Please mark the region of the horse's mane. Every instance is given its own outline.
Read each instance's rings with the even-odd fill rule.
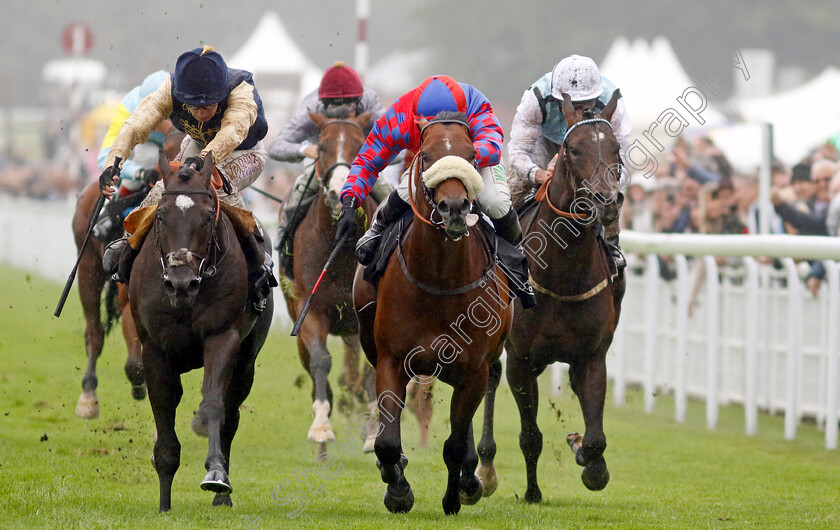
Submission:
[[[468,123],[467,115],[463,112],[453,111],[439,111],[434,117],[431,121],[436,120],[452,120],[463,121],[464,123]]]
[[[350,118],[351,111],[353,108],[349,105],[339,105],[341,106],[330,107],[326,109],[322,114],[324,117],[332,119],[346,119]]]
[[[585,119],[591,119],[595,118],[596,114],[595,113],[592,109],[584,109],[582,112],[582,118]]]

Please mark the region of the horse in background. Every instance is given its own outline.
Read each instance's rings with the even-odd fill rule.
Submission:
[[[294,286],[283,290],[289,314],[296,320],[315,284],[325,263],[333,248],[336,231],[336,220],[341,210],[340,191],[346,180],[353,162],[366,138],[364,129],[370,119],[371,111],[357,116],[345,107],[329,110],[325,116],[310,111],[310,117],[320,130],[318,141],[319,154],[314,166],[319,188],[318,194],[295,233],[294,248],[299,250],[294,254]],[[329,419],[333,404],[333,391],[327,378],[332,364],[331,355],[326,346],[327,335],[339,335],[344,342],[345,356],[344,382],[352,390],[357,379],[359,354],[358,321],[352,306],[352,282],[357,261],[352,246],[347,246],[336,255],[327,275],[322,282],[298,333],[297,340],[300,361],[311,377],[313,384],[313,409],[315,417],[307,435],[307,441],[321,444],[320,452],[326,451],[326,444],[336,439]],[[367,369],[363,378],[368,403],[375,403],[373,370]],[[361,206],[366,225],[373,216],[376,206],[372,198],[368,197]],[[364,451],[373,451],[372,440],[366,440]],[[360,226],[358,236],[363,235],[365,226]]]
[[[86,245],[78,266],[78,289],[85,321],[84,341],[88,363],[82,382],[83,392],[79,398],[76,409],[77,416],[88,420],[99,416],[99,404],[96,392],[98,381],[96,366],[103,349],[105,337],[115,323],[120,320],[128,354],[124,369],[132,388],[133,399],[142,400],[147,394],[143,375],[139,341],[129,306],[126,288],[109,278],[102,267],[102,257],[106,243],[92,236]],[[95,205],[100,194],[98,178],[85,186],[78,195],[71,225],[77,250],[81,247],[87,233]],[[169,158],[173,158],[178,154],[183,133],[169,134],[163,147]],[[122,235],[122,231],[118,229],[116,238]],[[104,307],[105,311],[104,320],[101,312]],[[140,203],[141,195],[135,203]]]
[[[535,205],[520,212],[532,285],[536,293],[538,310],[523,311],[518,303],[512,331],[506,345],[508,382],[518,407],[521,421],[520,446],[525,459],[527,481],[526,502],[541,502],[542,496],[537,480],[537,464],[542,448],[543,436],[537,425],[539,394],[537,377],[553,362],[568,363],[571,387],[578,398],[585,423],[585,434],[571,433],[566,437],[578,465],[583,466],[582,481],[589,490],[599,490],[605,488],[610,478],[604,456],[606,437],[603,431],[603,413],[607,382],[606,355],[619,319],[626,282],[622,273],[612,273],[609,263],[611,257],[603,240],[603,226],[618,218],[623,197],[619,191],[622,166],[617,141],[609,124],[620,95],[617,90],[599,116],[585,110],[582,117],[577,115],[568,95],[564,94],[562,108],[568,127],[564,143],[558,147],[558,161],[552,176],[538,191]]]
[[[474,166],[475,152],[464,113],[440,113],[432,122],[421,121],[421,148],[412,165],[409,190],[414,216],[410,227],[402,231],[377,289],[362,278],[363,268],[359,266],[354,283],[354,303],[360,320],[360,339],[367,358],[376,368],[376,388],[381,425],[374,443],[382,480],[388,485],[383,503],[390,512],[406,512],[412,509],[415,497],[405,475],[407,461],[401,442],[400,419],[406,398],[406,387],[415,376],[421,384],[441,379],[454,387],[450,410],[451,433],[444,444],[443,455],[448,472],[447,487],[442,503],[445,514],[458,514],[462,504],[472,504],[495,491],[495,469],[487,471],[488,484],[474,472],[478,463],[471,422],[487,388],[491,365],[497,365],[511,324],[513,307],[508,300],[508,280],[496,263],[484,232],[473,227],[478,217],[471,212],[474,195],[480,190],[481,178]]]
[[[201,489],[216,492],[212,505],[231,505],[230,460],[231,445],[239,423],[240,407],[250,392],[253,383],[256,358],[266,339],[272,319],[273,298],[269,293],[266,309],[257,313],[248,302],[248,264],[238,238],[244,231],[261,230],[250,213],[221,204],[212,182],[214,161],[212,152],[207,154],[201,172],[185,165],[176,171],[171,170],[164,154],[161,158],[160,166],[165,189],[156,209],[133,212],[140,217],[135,235],[148,231],[133,267],[128,287],[131,309],[142,346],[143,370],[157,430],[153,461],[160,483],[159,510],[170,510],[172,481],[180,463],[180,445],[175,430],[176,409],[183,394],[180,374],[203,366],[204,375],[199,413],[208,433],[207,473],[201,484]],[[265,233],[264,250],[270,251],[270,241]]]

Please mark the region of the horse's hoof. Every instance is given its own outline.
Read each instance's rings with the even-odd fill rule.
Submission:
[[[95,391],[84,391],[79,398],[76,409],[76,415],[84,419],[93,419],[99,417],[99,409],[98,400]]]
[[[459,500],[462,505],[473,505],[477,503],[481,498],[484,494],[484,490],[483,483],[476,473],[474,476],[478,485],[473,493],[469,493],[463,489],[459,489]]]
[[[200,486],[202,490],[209,491],[223,495],[230,495],[233,490],[227,474],[224,470],[215,468],[209,470]]]
[[[598,491],[604,489],[609,482],[610,476],[607,466],[603,457],[601,457],[591,462],[585,466],[581,473],[581,477],[582,481],[587,488],[592,491]]]
[[[483,497],[489,497],[496,491],[498,484],[498,476],[495,467],[491,464],[482,464],[476,472],[476,474],[481,482],[483,487]]]
[[[133,399],[137,400],[141,400],[145,399],[146,395],[146,385],[144,384],[142,385],[132,385],[132,395]]]
[[[531,503],[541,503],[542,497],[541,490],[537,487],[532,488],[534,489],[529,488],[526,492],[524,498],[526,502]]]
[[[407,513],[412,509],[414,502],[414,497],[413,492],[409,486],[407,491],[404,495],[400,496],[391,492],[392,487],[389,485],[383,499],[384,504],[390,513]]]
[[[233,505],[230,495],[220,494],[215,494],[212,504],[214,506],[225,506],[232,507]]]
[[[328,443],[335,440],[335,435],[330,425],[323,425],[317,426],[313,425],[310,429],[307,436],[307,441],[314,443]]]
[[[461,508],[461,504],[458,496],[452,496],[452,499],[448,499],[448,497],[444,496],[442,503],[443,510],[446,515],[454,515],[458,514]]]
[[[196,413],[193,418],[191,422],[191,427],[194,433],[199,436],[204,437],[208,437],[208,432],[206,423],[202,420],[199,413]]]

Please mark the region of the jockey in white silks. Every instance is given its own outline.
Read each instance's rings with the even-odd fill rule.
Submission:
[[[563,92],[569,95],[576,111],[580,113],[588,109],[597,113],[605,107],[616,88],[612,82],[600,75],[597,65],[591,58],[577,55],[572,55],[561,60],[554,68],[531,85],[524,93],[513,120],[508,145],[508,180],[512,183],[524,180],[529,184],[521,188],[537,187],[547,180],[554,168],[553,156],[563,142],[568,127],[561,108]],[[629,146],[631,124],[622,96],[610,121],[614,134],[620,145],[620,156],[622,161]],[[618,245],[619,223],[618,219],[605,227],[606,238],[618,267],[623,267],[625,262]]]

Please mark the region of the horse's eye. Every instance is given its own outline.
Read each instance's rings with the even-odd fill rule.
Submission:
[[[580,151],[577,149],[573,147],[569,147],[569,154],[573,156],[578,156],[580,155]]]

